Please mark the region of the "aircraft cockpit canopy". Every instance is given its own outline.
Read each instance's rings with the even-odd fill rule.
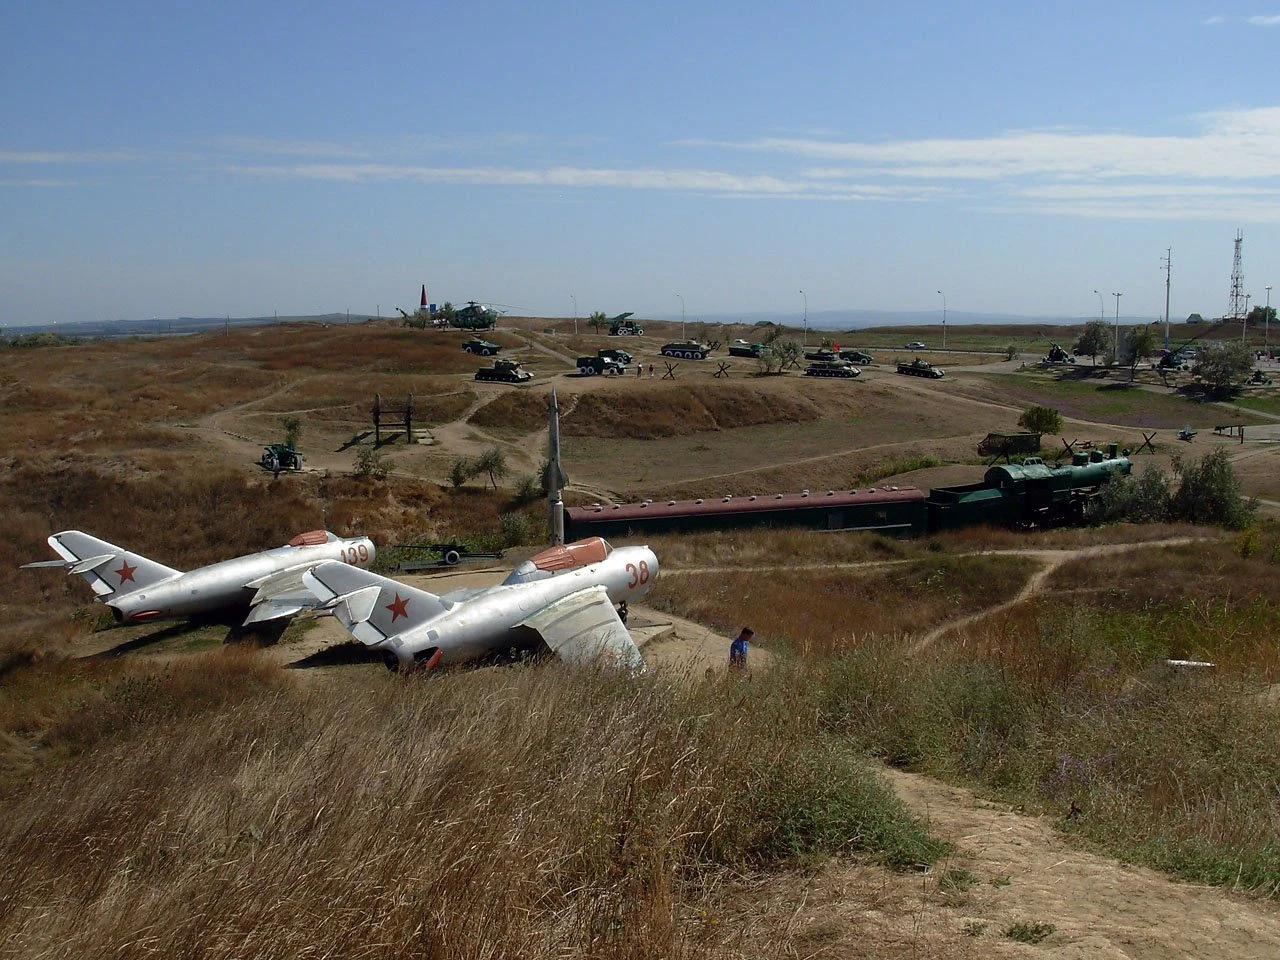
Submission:
[[[502,583],[507,584],[525,583],[547,578],[562,572],[600,562],[607,558],[613,549],[603,538],[594,537],[568,544],[549,547],[518,565]]]

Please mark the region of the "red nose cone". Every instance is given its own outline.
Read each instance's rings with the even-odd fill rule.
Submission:
[[[420,305],[425,308],[427,305],[427,297],[425,289],[425,284],[422,285]]]

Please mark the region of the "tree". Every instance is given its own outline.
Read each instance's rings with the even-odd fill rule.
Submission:
[[[1159,340],[1155,330],[1149,325],[1144,324],[1129,329],[1126,334],[1124,353],[1125,362],[1130,366],[1130,380],[1134,380],[1137,365],[1156,351]]]
[[[1262,305],[1255,305],[1250,311],[1247,318],[1247,322],[1251,325],[1262,325],[1267,322],[1269,317],[1270,322],[1275,322],[1276,318],[1276,308]]]
[[[1110,327],[1104,320],[1089,321],[1075,346],[1074,351],[1076,355],[1090,355],[1093,363],[1096,367],[1097,356],[1101,353],[1105,353],[1111,339]]]
[[[432,315],[431,320],[441,320],[447,323],[452,324],[456,316],[456,311],[451,302],[446,301],[441,308],[437,309]]]
[[[1058,410],[1043,406],[1034,406],[1024,411],[1017,423],[1032,433],[1049,434],[1059,433],[1062,428],[1062,417]]]
[[[487,473],[494,489],[497,490],[497,480],[505,477],[508,472],[508,468],[505,456],[496,446],[485,451],[474,461],[475,475],[483,472]]]
[[[1192,372],[1217,392],[1225,392],[1235,385],[1244,381],[1252,371],[1253,357],[1247,345],[1236,341],[1224,344],[1218,342],[1205,344],[1199,347]]]
[[[288,447],[296,449],[297,444],[301,436],[302,426],[300,418],[296,416],[288,416],[281,419],[281,423],[284,433],[284,442]]]
[[[600,334],[602,330],[608,322],[608,318],[604,312],[600,311],[596,311],[591,313],[588,319],[588,323],[592,327],[596,334]]]
[[[460,488],[478,472],[474,468],[474,462],[464,457],[459,457],[452,462],[448,476],[450,483],[455,490]]]

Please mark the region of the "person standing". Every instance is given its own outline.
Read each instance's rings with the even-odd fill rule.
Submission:
[[[730,670],[736,672],[746,672],[749,642],[753,636],[753,631],[745,625],[731,643],[729,653],[729,662]]]

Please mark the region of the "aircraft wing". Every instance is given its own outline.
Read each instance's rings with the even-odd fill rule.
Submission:
[[[248,582],[244,586],[257,590],[250,603],[250,611],[244,622],[245,625],[291,616],[304,610],[316,607],[320,601],[304,584],[303,577],[313,564],[300,564]]]
[[[519,624],[537,631],[547,645],[565,662],[576,665],[587,665],[600,661],[631,670],[643,670],[645,666],[642,656],[618,615],[603,584],[580,590],[544,607]]]

